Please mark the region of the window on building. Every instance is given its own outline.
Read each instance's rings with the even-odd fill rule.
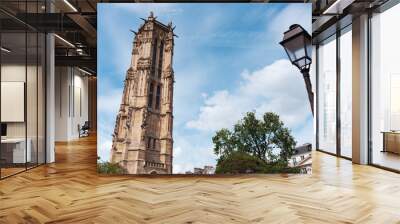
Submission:
[[[153,142],[153,147],[151,148],[156,149],[156,139],[154,137]]]
[[[152,108],[153,102],[153,95],[154,87],[153,83],[151,83],[149,88],[148,101],[148,107],[151,108]]]
[[[158,42],[156,38],[154,41],[152,52],[152,73],[151,73],[154,77],[155,75],[156,62],[157,56],[157,48]]]
[[[173,120],[171,117],[170,119],[169,132],[172,133],[173,124]]]
[[[162,68],[163,60],[164,46],[164,42],[161,42],[160,47],[159,57],[158,66],[158,78],[161,78]]]
[[[156,104],[155,108],[158,109],[160,108],[160,98],[161,90],[160,85],[157,86],[156,99]]]
[[[151,145],[152,141],[151,142],[152,138],[150,137],[148,137],[147,142],[147,149],[151,149]]]

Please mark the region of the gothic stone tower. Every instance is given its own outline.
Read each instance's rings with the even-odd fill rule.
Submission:
[[[174,36],[172,23],[165,25],[156,20],[151,12],[147,19],[143,19],[144,23],[135,34],[131,61],[131,65],[127,71],[121,105],[117,115],[111,150],[111,162],[118,163],[127,170],[128,174],[172,174],[172,168],[173,140],[172,138],[173,124],[173,93],[174,75],[172,67],[174,40]]]

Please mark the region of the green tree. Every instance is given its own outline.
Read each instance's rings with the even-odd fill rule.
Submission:
[[[259,158],[249,154],[245,152],[238,151],[234,151],[223,158],[219,158],[216,169],[216,174],[232,174],[255,173],[300,173],[300,168],[294,167],[287,167],[287,164],[275,163],[267,163]]]
[[[117,163],[114,163],[102,161],[100,157],[97,157],[97,172],[103,174],[123,174],[127,173],[126,170]]]
[[[235,124],[233,130],[223,129],[219,130],[212,139],[214,146],[214,153],[219,156],[218,163],[221,164],[225,161],[232,161],[231,155],[235,152],[245,153],[263,161],[268,165],[275,164],[279,164],[279,167],[286,167],[289,159],[293,154],[296,143],[289,130],[280,119],[277,114],[270,112],[265,113],[261,120],[257,119],[254,112],[247,112],[245,117]],[[243,156],[243,154],[240,154],[241,158],[249,158]],[[235,158],[237,159],[239,154],[235,154]]]
[[[263,173],[266,168],[266,163],[262,160],[245,152],[238,151],[234,151],[224,157],[219,159],[217,165],[215,173],[220,174],[230,174],[251,173]]]

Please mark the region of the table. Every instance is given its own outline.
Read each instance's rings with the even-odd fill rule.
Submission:
[[[400,131],[384,131],[383,134],[383,151],[381,152],[389,152],[393,153],[400,154]]]
[[[20,164],[21,163],[31,162],[31,145],[32,143],[30,138],[28,138],[25,142],[25,138],[6,138],[1,140],[2,159],[5,159],[6,163]],[[25,146],[26,142],[28,143],[25,152]]]

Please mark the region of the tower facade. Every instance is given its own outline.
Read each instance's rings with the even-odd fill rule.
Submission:
[[[137,32],[132,31],[135,35],[131,60],[131,65],[127,71],[124,86],[122,101],[116,119],[115,128],[113,134],[111,154],[111,162],[120,164],[130,174],[172,174],[173,138],[173,95],[174,75],[172,67],[173,59],[174,36],[172,23],[165,25],[156,20],[152,12],[150,15],[140,27]]]

